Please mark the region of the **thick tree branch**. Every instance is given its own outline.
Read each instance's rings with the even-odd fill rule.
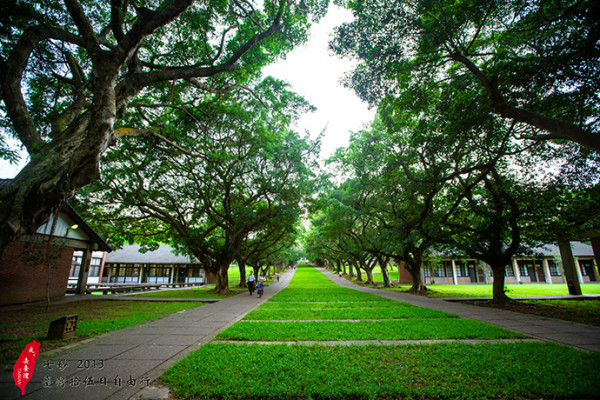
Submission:
[[[280,29],[283,10],[285,5],[285,1],[281,1],[280,8],[273,22],[267,30],[257,34],[244,43],[228,60],[216,66],[204,67],[194,66],[178,67],[166,70],[132,74],[128,76],[126,80],[119,85],[118,91],[121,96],[127,96],[132,94],[145,87],[157,82],[168,81],[178,79],[187,79],[213,76],[223,72],[231,71],[235,68],[235,64],[254,46],[261,41],[271,36]],[[126,43],[124,38],[123,43]]]
[[[93,61],[97,60],[101,53],[100,44],[91,24],[79,3],[75,0],[64,0],[66,6],[77,27],[79,32],[83,39],[85,46],[84,46],[88,51]]]
[[[152,33],[157,29],[170,23],[180,15],[187,10],[194,0],[173,0],[156,11],[152,11],[147,9],[137,9],[138,13],[138,17],[137,21],[128,33],[123,36],[117,47],[111,53],[118,63],[121,64],[131,57],[145,37]]]
[[[548,132],[561,138],[570,140],[580,144],[587,148],[600,152],[600,135],[588,132],[574,125],[552,118],[546,117],[537,113],[512,106],[505,102],[500,92],[496,81],[487,77],[471,60],[459,52],[451,53],[451,59],[464,65],[479,81],[487,92],[492,108],[504,118],[510,118],[531,125]]]

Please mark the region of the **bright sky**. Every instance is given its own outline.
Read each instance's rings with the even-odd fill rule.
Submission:
[[[361,129],[366,124],[370,123],[374,118],[375,110],[369,110],[366,104],[361,102],[352,90],[344,88],[339,81],[345,73],[351,70],[353,65],[352,61],[331,55],[327,47],[335,26],[352,19],[352,13],[331,4],[327,15],[317,24],[312,27],[309,43],[294,50],[286,58],[266,68],[264,74],[289,82],[295,92],[301,95],[310,103],[317,108],[316,112],[308,114],[301,118],[297,127],[301,134],[307,129],[315,139],[323,129],[327,128],[322,143],[321,158],[326,160],[338,147],[347,146],[350,134]],[[0,178],[13,178],[29,160],[24,152],[20,165],[12,165],[0,159]],[[15,141],[14,147],[19,147]]]
[[[331,4],[327,15],[317,24],[312,27],[309,42],[304,46],[296,49],[288,55],[286,59],[265,68],[264,74],[289,82],[293,91],[301,95],[310,103],[317,108],[316,112],[305,115],[299,122],[298,127],[301,133],[308,129],[314,139],[325,127],[327,129],[323,138],[321,153],[322,159],[329,157],[338,147],[347,146],[349,138],[351,132],[358,131],[373,120],[375,113],[375,109],[369,110],[366,104],[361,101],[352,90],[343,87],[340,81],[344,74],[352,69],[354,63],[350,60],[338,58],[328,52],[328,43],[335,27],[352,19],[352,13]]]

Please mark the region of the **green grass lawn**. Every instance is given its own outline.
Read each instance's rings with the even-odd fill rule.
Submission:
[[[346,321],[292,322],[250,321],[241,321],[219,333],[215,339],[228,340],[255,341],[292,341],[297,340],[310,341],[314,340],[323,341],[382,340],[411,340],[434,339],[489,339],[524,338],[524,336],[495,326],[478,321],[455,318],[439,318],[434,320],[415,317],[411,319],[403,320],[365,321],[350,322]]]
[[[227,296],[225,296],[209,293],[210,290],[214,289],[215,285],[208,285],[200,288],[186,289],[178,289],[154,291],[147,293],[135,295],[132,297],[153,298],[163,298],[167,299],[171,298],[190,299],[219,299],[230,296],[240,294],[238,293],[246,292],[246,289],[237,287],[230,285],[231,293]]]
[[[430,297],[492,297],[492,284],[454,285],[446,285],[432,284],[427,286],[432,292]],[[566,284],[506,284],[508,297],[526,297],[545,296],[568,295],[568,289]],[[585,284],[581,286],[583,294],[600,294],[600,284]],[[401,290],[406,290],[410,286],[403,285]]]
[[[31,307],[15,311],[0,313],[0,364],[14,363],[27,343],[36,340],[41,343],[40,351],[45,351],[53,349],[88,338],[116,330],[187,309],[199,306],[203,303],[177,302],[146,302],[93,300],[74,302],[52,306],[48,312],[45,307]],[[45,339],[50,322],[64,316],[79,314],[75,339],[55,340],[50,341]]]
[[[375,308],[371,307],[367,308],[360,308],[361,303],[354,303],[355,307],[351,308],[337,309],[279,309],[279,310],[268,308],[255,310],[247,314],[244,319],[247,320],[305,320],[356,319],[396,319],[419,318],[436,318],[453,317],[453,315],[440,311],[429,309],[424,309],[417,307],[408,307],[404,306]]]
[[[559,398],[590,399],[599,397],[600,385],[596,373],[600,364],[600,354],[587,354],[551,343],[493,344],[481,344],[475,345],[451,343],[447,344],[391,346],[315,346],[207,344],[167,370],[160,380],[174,389],[177,395],[185,398],[236,399],[498,399],[554,399]]]
[[[255,344],[248,341],[338,340],[467,339],[522,338],[523,335],[477,321],[460,319],[450,314],[429,314],[434,311],[340,287],[315,269],[300,267],[290,285],[240,321],[218,334],[217,339],[238,341],[235,343],[221,343],[217,340],[193,352],[166,371],[161,378],[162,382],[170,386],[178,398],[229,399],[406,399],[497,399],[598,398],[600,384],[596,376],[600,363],[600,355],[586,353],[552,343],[523,342],[470,344],[466,343],[421,344],[389,346],[359,345],[312,346],[306,345]]]

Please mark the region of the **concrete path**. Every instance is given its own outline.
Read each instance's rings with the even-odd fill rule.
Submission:
[[[148,386],[173,364],[215,337],[218,332],[238,321],[247,313],[263,303],[286,286],[292,278],[294,270],[281,274],[280,282],[275,281],[265,288],[265,294],[260,300],[255,293],[251,298],[247,292],[214,303],[184,311],[113,332],[73,345],[71,349],[49,356],[39,355],[32,379],[27,385],[24,397],[12,378],[12,369],[3,371],[0,375],[0,399],[52,400],[57,399],[98,400],[103,399],[124,400],[144,394],[150,400]],[[159,399],[164,394],[158,393]]]
[[[382,297],[409,303],[417,306],[430,308],[456,314],[463,318],[467,318],[485,322],[509,329],[516,332],[520,332],[532,338],[547,341],[553,341],[571,346],[586,351],[600,352],[600,328],[583,324],[538,316],[490,308],[481,307],[438,299],[385,290],[368,288],[357,285],[326,270],[318,269],[338,285],[374,294]]]

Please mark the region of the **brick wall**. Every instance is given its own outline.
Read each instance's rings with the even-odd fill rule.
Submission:
[[[413,282],[412,276],[410,274],[406,269],[405,267],[405,263],[401,262],[399,267],[399,271],[400,283],[403,284],[412,284]]]
[[[46,249],[46,245],[18,242],[13,242],[5,248],[0,264],[0,305],[13,304],[46,300],[46,293],[48,278],[48,268],[43,259]],[[49,250],[50,270],[50,298],[55,299],[65,296],[73,255],[73,249],[50,246]]]

